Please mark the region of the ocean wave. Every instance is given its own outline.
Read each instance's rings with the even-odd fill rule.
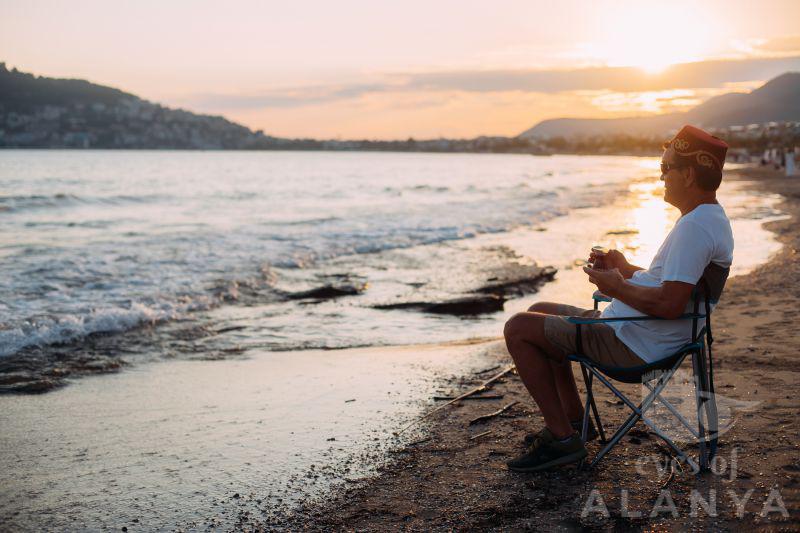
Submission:
[[[18,195],[0,196],[0,206],[6,211],[16,211],[20,210],[63,206],[78,203],[80,202],[80,198],[76,195],[63,193],[57,193],[52,195]]]
[[[317,217],[295,220],[290,219],[284,220],[269,220],[261,222],[260,225],[265,226],[295,226],[316,225],[325,223],[334,222],[342,220],[340,217],[330,216],[326,216],[322,217]]]
[[[13,212],[37,209],[58,208],[83,205],[104,205],[147,204],[168,199],[169,197],[162,195],[126,195],[92,196],[87,197],[69,193],[57,193],[49,195],[34,194],[30,195],[0,195],[0,212]]]
[[[177,316],[176,310],[169,310],[150,307],[142,304],[134,303],[129,308],[113,307],[95,310],[84,316],[70,315],[55,317],[45,317],[31,318],[21,324],[0,329],[0,356],[9,356],[28,348],[68,343],[84,338],[92,334],[107,333],[119,333],[146,324],[154,324]]]
[[[122,333],[143,326],[150,326],[183,318],[190,314],[215,308],[225,304],[238,303],[246,305],[289,298],[274,289],[276,278],[275,273],[263,266],[260,271],[249,277],[241,279],[220,279],[212,281],[206,288],[197,293],[186,293],[163,296],[158,300],[149,302],[134,301],[126,304],[108,305],[83,313],[32,316],[20,322],[0,324],[0,357],[12,355],[26,349],[73,343],[95,334],[111,334]]]
[[[383,188],[383,192],[388,193],[391,195],[401,195],[407,192],[420,193],[444,193],[452,191],[451,187],[425,184],[419,185],[412,185],[401,187],[388,186]]]

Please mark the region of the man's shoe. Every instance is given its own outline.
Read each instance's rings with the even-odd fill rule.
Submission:
[[[599,437],[599,434],[591,418],[590,418],[587,431],[587,437],[586,442],[590,442]],[[541,431],[538,433],[529,433],[524,436],[523,443],[525,447],[529,447],[534,441]],[[576,433],[577,431],[579,438],[582,430],[582,420],[569,422]]]
[[[565,443],[555,439],[549,429],[544,428],[536,437],[532,444],[525,453],[507,463],[508,469],[518,472],[535,472],[562,465],[578,462],[587,456],[587,451],[582,441],[578,435],[574,433]]]

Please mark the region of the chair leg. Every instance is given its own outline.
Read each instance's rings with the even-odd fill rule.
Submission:
[[[592,398],[591,405],[595,420],[597,430],[598,430],[600,438],[600,442],[604,445],[607,441],[607,439],[604,428],[599,415],[595,402],[594,398]]]
[[[587,392],[587,394],[584,406],[584,411],[582,419],[581,434],[581,438],[584,443],[586,443],[588,432],[589,411],[591,400],[591,384],[587,377],[587,372],[583,364],[584,363],[579,363],[583,377]],[[582,470],[585,466],[585,458],[578,463],[578,469]]]
[[[708,371],[706,364],[706,351],[705,344],[699,357],[700,357],[704,384],[703,389],[704,405],[706,409],[706,419],[708,427],[709,438],[708,447],[708,460],[710,461],[716,454],[719,426],[718,415],[715,394],[711,392]]]
[[[587,371],[583,364],[580,364],[587,391],[587,404],[584,411],[584,417],[583,426],[584,434],[582,435],[585,441],[586,435],[588,432],[588,417],[589,409],[590,407],[595,420],[597,430],[599,431],[601,444],[605,444],[607,441],[603,425],[595,401],[593,393],[593,380],[594,374]]]
[[[640,418],[639,413],[632,413],[623,425],[618,429],[605,446],[594,458],[589,467],[592,468],[610,451],[633,426]]]
[[[674,406],[665,398],[661,394],[657,394],[657,398],[659,402],[663,404],[684,426],[695,438],[698,438],[698,432],[685,417],[681,414],[679,410]],[[651,391],[654,390],[648,383],[647,386]]]
[[[587,392],[586,399],[584,403],[584,411],[582,419],[581,436],[582,439],[585,443],[588,435],[589,413],[591,402],[590,382],[586,382]]]
[[[705,387],[705,380],[703,376],[703,366],[700,357],[700,351],[692,353],[693,378],[697,410],[698,430],[697,440],[699,449],[699,457],[700,469],[704,472],[707,468],[707,460],[706,447],[705,426],[703,422],[704,401],[703,394]]]
[[[709,428],[709,446],[708,457],[709,461],[713,459],[716,454],[717,450],[719,434],[719,426],[717,406],[713,393],[709,393],[709,397],[706,401],[705,405],[706,405]]]
[[[674,450],[678,458],[688,464],[696,471],[701,470],[701,469],[690,456],[689,456],[682,450],[661,430],[650,420],[643,416],[641,418],[650,429],[658,436],[673,450]],[[701,458],[701,464],[702,462],[702,456]]]

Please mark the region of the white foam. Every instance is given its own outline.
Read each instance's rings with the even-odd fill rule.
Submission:
[[[181,305],[165,304],[159,307],[153,307],[138,303],[132,304],[129,308],[111,307],[94,310],[84,316],[66,315],[55,318],[47,317],[27,321],[20,325],[0,331],[0,356],[8,356],[27,348],[72,342],[96,333],[119,333],[141,326],[178,318],[188,310],[208,306],[198,304],[198,302],[186,302]]]

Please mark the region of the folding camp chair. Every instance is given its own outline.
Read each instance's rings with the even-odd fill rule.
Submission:
[[[690,464],[695,471],[705,471],[716,453],[718,438],[718,420],[713,381],[713,366],[711,348],[713,341],[711,330],[711,305],[718,302],[730,270],[711,263],[705,270],[693,293],[694,312],[685,314],[675,320],[692,320],[692,333],[690,341],[673,354],[656,362],[634,367],[611,367],[598,364],[582,354],[581,334],[583,325],[623,321],[665,320],[657,317],[648,316],[605,318],[564,317],[576,326],[576,353],[568,356],[569,360],[579,363],[587,390],[581,437],[586,440],[591,409],[600,435],[601,443],[605,445],[597,454],[588,467],[594,467],[628,432],[640,419],[674,451],[679,459]],[[692,361],[694,389],[697,408],[697,428],[692,425],[661,393],[685,359],[690,354]],[[688,430],[697,440],[699,447],[699,465],[673,442],[645,413],[659,400]],[[623,402],[633,412],[608,441],[595,402],[592,386],[595,377]],[[650,391],[637,406],[612,384],[610,379],[626,383],[640,383]],[[597,291],[593,295],[595,310],[601,301],[610,302],[610,298]],[[701,319],[705,319],[705,325],[697,331]],[[704,303],[704,312],[700,312],[701,299]],[[702,421],[705,410],[706,424]]]

